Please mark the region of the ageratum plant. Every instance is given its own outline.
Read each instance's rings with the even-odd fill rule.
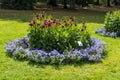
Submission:
[[[65,52],[62,54],[58,51],[56,50],[55,49],[49,52],[48,52],[41,50],[35,49],[37,50],[30,50],[29,47],[29,38],[27,37],[23,37],[25,38],[17,39],[13,40],[8,43],[5,49],[6,49],[6,51],[9,55],[13,56],[14,59],[21,60],[27,60],[31,62],[39,63],[56,64],[63,64],[63,63],[65,64],[78,63],[82,61],[93,61],[97,62],[101,60],[105,55],[106,52],[105,43],[98,39],[92,38],[90,39],[91,45],[84,49],[80,49],[82,48],[72,50]]]
[[[43,50],[48,52],[54,50],[54,49],[60,52],[61,53],[63,53],[65,51],[69,51],[74,49],[85,48],[90,45],[90,37],[86,30],[84,28],[84,26],[82,29],[84,29],[84,30],[81,30],[81,28],[82,27],[77,26],[75,20],[75,18],[69,17],[63,18],[59,20],[52,17],[53,16],[48,16],[45,13],[41,14],[37,14],[33,19],[29,25],[30,25],[28,32],[29,31],[28,35],[30,43],[30,46],[29,46],[31,50],[38,49]],[[79,44],[81,41],[82,45],[83,46],[79,46],[78,42]]]
[[[100,29],[96,29],[96,31],[95,32],[101,35],[115,37],[120,37],[120,11],[114,11],[112,12],[108,12],[105,17],[105,26],[104,27]]]

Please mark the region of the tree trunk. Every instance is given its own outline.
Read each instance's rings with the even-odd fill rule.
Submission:
[[[100,0],[96,0],[96,4],[95,2],[96,5],[100,5]]]
[[[71,9],[75,9],[75,0],[70,0],[70,7]]]
[[[64,9],[67,9],[67,0],[64,0]]]
[[[57,6],[57,0],[49,0],[47,1],[48,5]]]
[[[107,6],[110,7],[111,5],[110,4],[110,0],[107,0]]]

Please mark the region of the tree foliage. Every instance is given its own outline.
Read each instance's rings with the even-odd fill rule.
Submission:
[[[11,9],[22,10],[26,10],[33,9],[34,5],[33,7],[35,0],[2,0],[1,3],[1,7],[7,9]]]

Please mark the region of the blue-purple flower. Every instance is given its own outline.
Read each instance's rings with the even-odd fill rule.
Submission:
[[[105,27],[101,27],[103,28],[98,28],[95,30],[95,34],[96,33],[103,36],[112,37],[117,37],[118,32],[108,32]]]
[[[89,61],[99,61],[104,57],[103,52],[104,54],[106,50],[105,46],[105,42],[102,42],[102,41],[98,39],[92,38],[91,38],[90,42],[91,40],[92,45],[87,47],[88,48],[83,49],[79,48],[81,49],[75,49],[67,52],[61,53],[60,53],[56,50],[50,51],[52,52],[48,52],[41,50],[37,49],[33,50],[30,50],[28,46],[29,46],[29,41],[28,37],[25,37],[21,39],[16,39],[12,41],[10,41],[6,47],[6,52],[10,53],[11,54],[13,55],[11,56],[18,55],[20,56],[21,53],[23,56],[23,52],[27,57],[29,61],[29,58],[31,61],[31,59],[36,62],[41,63],[57,63],[62,62],[69,59],[70,60],[74,60],[72,61],[76,60],[79,61],[84,58],[85,59],[87,59]]]

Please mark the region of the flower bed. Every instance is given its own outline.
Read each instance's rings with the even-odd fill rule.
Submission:
[[[91,41],[93,45],[88,47],[84,49],[75,49],[65,53],[60,54],[62,53],[60,53],[56,50],[55,50],[48,52],[41,50],[30,50],[28,46],[29,46],[29,41],[28,37],[23,37],[25,38],[17,39],[16,39],[12,41],[10,41],[6,47],[6,52],[7,52],[15,58],[13,59],[25,60],[29,60],[41,63],[63,63],[68,61],[69,64],[70,60],[72,62],[79,62],[84,59],[90,61],[99,61],[105,56],[103,56],[106,52],[105,48],[104,44],[105,46],[105,43],[98,39],[92,38],[91,37]]]
[[[117,38],[115,37],[120,37],[120,11],[115,11],[111,13],[109,12],[108,12],[105,18],[105,26],[101,28],[98,28],[95,30],[95,34],[96,33],[100,35],[112,37]]]
[[[16,39],[12,41],[9,42],[6,47],[6,52],[10,55],[14,57],[14,59],[25,60],[34,61],[32,62],[41,63],[57,64],[68,63],[75,63],[80,62],[84,60],[91,61],[100,61],[104,56],[106,52],[105,45],[105,43],[98,39],[92,38],[90,36],[86,29],[85,23],[84,22],[82,27],[77,26],[76,21],[75,23],[75,18],[69,17],[71,18],[64,18],[60,20],[58,20],[50,16],[46,16],[46,14],[37,14],[36,17],[35,16],[30,24],[29,23],[30,27],[29,28],[27,37],[22,38],[20,39]]]
[[[96,33],[103,36],[117,38],[115,37],[120,37],[116,35],[120,34],[119,32],[109,32],[104,28],[106,27],[101,27],[103,28],[98,28],[95,30],[95,34]]]

